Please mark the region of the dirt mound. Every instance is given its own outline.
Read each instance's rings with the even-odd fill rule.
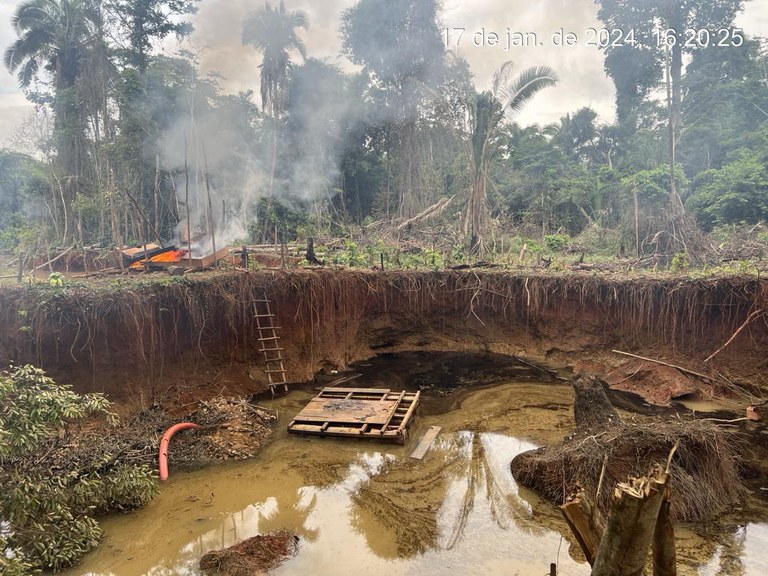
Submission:
[[[253,537],[226,549],[207,553],[200,559],[200,569],[205,573],[211,575],[234,576],[259,576],[275,568],[298,552],[299,537],[292,533],[285,530],[273,533]]]
[[[612,389],[638,394],[651,404],[666,406],[670,405],[672,399],[699,391],[700,385],[677,369],[641,361],[632,361],[610,373],[605,379]]]
[[[591,494],[596,494],[604,461],[605,473],[597,504],[607,515],[615,485],[629,478],[642,476],[654,463],[665,465],[668,455],[678,441],[679,445],[671,463],[672,515],[676,521],[693,521],[722,513],[736,505],[743,495],[734,446],[719,427],[709,421],[652,421],[621,423],[605,431],[592,430],[570,436],[559,444],[520,454],[511,463],[512,476],[520,483],[558,504],[578,485]]]

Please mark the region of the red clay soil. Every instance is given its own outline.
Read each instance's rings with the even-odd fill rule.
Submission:
[[[310,380],[320,369],[339,369],[375,355],[413,350],[495,352],[556,366],[569,366],[607,377],[614,385],[640,393],[651,401],[664,404],[680,393],[709,384],[686,379],[676,371],[641,365],[610,352],[613,348],[664,360],[710,374],[718,373],[756,390],[768,383],[764,375],[768,346],[768,320],[759,316],[706,367],[702,361],[726,342],[755,310],[767,308],[768,282],[747,278],[697,280],[675,279],[658,280],[602,278],[591,275],[527,276],[498,272],[420,272],[313,269],[303,270],[195,274],[172,280],[160,273],[144,278],[100,281],[54,293],[45,286],[0,289],[0,364],[39,364],[59,381],[72,384],[77,390],[105,392],[112,400],[144,408],[158,403],[179,406],[218,395],[245,396],[263,390],[267,381],[257,339],[252,301],[267,296],[276,312],[289,382]]]

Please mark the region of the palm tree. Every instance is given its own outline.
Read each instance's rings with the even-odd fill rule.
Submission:
[[[10,72],[17,73],[21,87],[27,89],[44,74],[48,74],[52,81],[54,92],[54,136],[57,152],[57,165],[62,174],[66,193],[62,192],[65,227],[65,239],[68,226],[67,197],[71,201],[75,194],[84,159],[84,131],[81,120],[76,85],[81,69],[81,64],[92,40],[94,27],[100,17],[93,4],[84,0],[25,0],[17,9],[12,19],[12,24],[19,38],[4,53],[4,63]]]
[[[273,193],[276,168],[278,144],[278,122],[285,109],[287,80],[291,62],[289,54],[293,50],[298,51],[302,58],[306,58],[306,47],[297,34],[297,28],[308,29],[308,20],[306,12],[299,10],[287,14],[284,2],[281,0],[278,8],[274,8],[266,1],[264,8],[249,14],[243,24],[242,37],[243,44],[252,46],[262,53],[261,76],[260,82],[262,106],[265,111],[269,110],[273,120],[273,148],[272,169],[269,193],[270,200]]]
[[[531,99],[542,89],[555,85],[558,80],[556,73],[549,67],[530,67],[514,78],[510,78],[513,65],[509,60],[495,73],[492,89],[474,96],[469,105],[470,139],[468,143],[472,181],[469,196],[469,201],[464,223],[464,233],[468,238],[471,252],[481,255],[485,250],[483,237],[489,215],[487,195],[488,177],[489,169],[499,147],[499,127],[505,117],[517,115]]]

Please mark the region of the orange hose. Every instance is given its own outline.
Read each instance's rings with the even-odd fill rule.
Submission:
[[[163,435],[160,442],[159,459],[159,469],[160,481],[163,482],[167,480],[169,476],[167,457],[168,457],[168,448],[172,436],[178,431],[189,429],[202,429],[202,426],[192,423],[185,422],[174,425],[166,430]]]

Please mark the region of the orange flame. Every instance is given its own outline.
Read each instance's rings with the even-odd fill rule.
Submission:
[[[188,252],[185,250],[173,250],[156,255],[149,260],[150,263],[179,263],[186,257]],[[133,269],[142,269],[146,262],[147,259],[136,262],[130,266]]]

